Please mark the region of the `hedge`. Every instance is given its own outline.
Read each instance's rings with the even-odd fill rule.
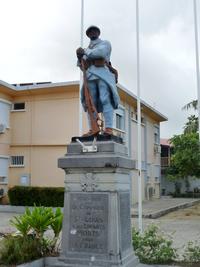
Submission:
[[[188,192],[186,193],[174,193],[171,195],[175,198],[200,198],[200,193]]]
[[[11,205],[20,206],[32,206],[37,205],[35,206],[56,207],[63,207],[64,205],[64,187],[36,187],[18,186],[14,186],[8,190],[8,194],[9,200]]]

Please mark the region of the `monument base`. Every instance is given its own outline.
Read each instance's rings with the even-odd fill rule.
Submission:
[[[135,256],[134,258],[133,251],[132,253],[122,260],[115,261],[109,260],[111,261],[101,260],[92,260],[94,259],[89,260],[77,259],[73,259],[59,258],[57,264],[61,267],[84,267],[88,266],[97,267],[136,267],[139,263],[137,258]]]
[[[98,261],[95,260],[89,261],[81,259],[68,259],[60,257],[56,257],[46,258],[45,261],[45,267],[86,267],[90,266],[95,267],[137,267],[139,263],[138,260],[134,255],[130,254],[127,258],[122,261],[116,261],[118,262],[110,261],[102,261],[104,260]]]
[[[130,170],[135,169],[135,162],[127,156],[127,148],[123,145],[112,140],[107,142],[97,142],[97,152],[83,153],[81,144],[75,143],[71,143],[68,147],[66,156],[59,159],[58,165],[65,170],[66,175],[65,180],[65,195],[64,214],[62,234],[62,251],[61,256],[53,266],[68,267],[83,267],[87,266],[98,267],[136,267],[138,264],[138,260],[134,253],[132,246],[131,221],[130,210]]]

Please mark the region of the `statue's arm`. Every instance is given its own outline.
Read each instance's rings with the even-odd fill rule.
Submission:
[[[88,59],[105,58],[111,53],[111,46],[110,42],[106,41],[104,41],[97,46],[92,49],[89,49],[89,48],[85,51],[85,55],[86,55]]]

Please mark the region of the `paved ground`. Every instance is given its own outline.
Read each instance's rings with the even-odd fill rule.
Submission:
[[[153,223],[159,225],[161,229],[164,233],[169,234],[173,236],[174,243],[174,247],[178,248],[182,250],[184,244],[191,240],[198,240],[200,237],[200,204],[195,206],[182,210],[175,211],[159,218],[155,219],[143,218],[143,224],[144,230],[149,224]],[[185,203],[189,203],[190,206],[192,199],[162,199],[158,200],[155,200],[151,202],[147,202],[143,204],[143,211],[144,215],[147,214],[154,214],[161,210],[167,210],[172,207]],[[18,214],[9,212],[10,213],[5,212],[0,212],[0,232],[3,233],[9,232],[14,229],[9,225],[9,220],[14,216]],[[138,218],[132,218],[132,223],[137,229],[138,223]],[[137,267],[145,267],[149,266],[156,267],[168,267],[163,265],[162,266],[156,265],[145,265],[141,264]],[[136,213],[137,206],[134,206],[132,211]]]
[[[158,218],[163,215],[168,213],[174,210],[176,210],[182,207],[183,208],[191,206],[195,204],[196,203],[200,203],[200,199],[182,198],[177,198],[163,197],[159,198],[161,199],[156,199],[149,201],[147,201],[143,202],[142,209],[143,217],[148,218]],[[132,215],[133,217],[137,217],[138,215],[138,206],[139,205],[135,204],[132,209]]]
[[[199,240],[200,236],[200,226],[199,222],[200,216],[200,205],[197,200],[196,205],[191,205],[196,203],[191,199],[169,199],[163,198],[163,199],[151,201],[143,204],[143,215],[149,214],[153,214],[162,212],[167,214],[163,216],[156,219],[143,218],[143,229],[145,230],[148,225],[153,223],[159,226],[162,231],[166,234],[170,235],[173,239],[173,243],[175,248],[179,249],[180,253],[183,251],[183,246],[187,244],[190,241]],[[138,218],[132,218],[132,226],[138,227]],[[183,204],[190,207],[183,209],[177,209],[178,206],[183,206]],[[175,207],[176,211],[169,213],[170,207]],[[137,208],[135,205],[134,209],[135,213]]]
[[[4,213],[0,212],[0,233],[8,233],[13,231],[15,229],[10,225],[9,220],[15,216],[19,214],[13,213]]]
[[[163,218],[153,220],[149,219],[143,219],[143,229],[145,230],[147,226],[153,223],[154,224],[158,225],[163,232],[173,238],[173,243],[175,248],[177,248],[181,251],[183,250],[183,246],[187,244],[188,240],[189,241],[199,240],[200,234],[200,228],[199,219],[193,219],[195,220],[187,219],[179,219],[175,220],[164,216]],[[132,223],[137,229],[138,225],[138,220],[135,218],[132,219]]]

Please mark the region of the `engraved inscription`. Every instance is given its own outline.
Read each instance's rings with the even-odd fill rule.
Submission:
[[[69,244],[68,242],[69,251],[76,252],[106,253],[108,248],[108,242],[107,238],[108,234],[108,194],[102,193],[70,193],[70,215]]]
[[[131,226],[130,207],[130,196],[129,192],[125,192],[127,193],[120,193],[119,196],[120,217],[121,231],[121,245],[122,251],[124,251],[130,248],[131,244]]]

